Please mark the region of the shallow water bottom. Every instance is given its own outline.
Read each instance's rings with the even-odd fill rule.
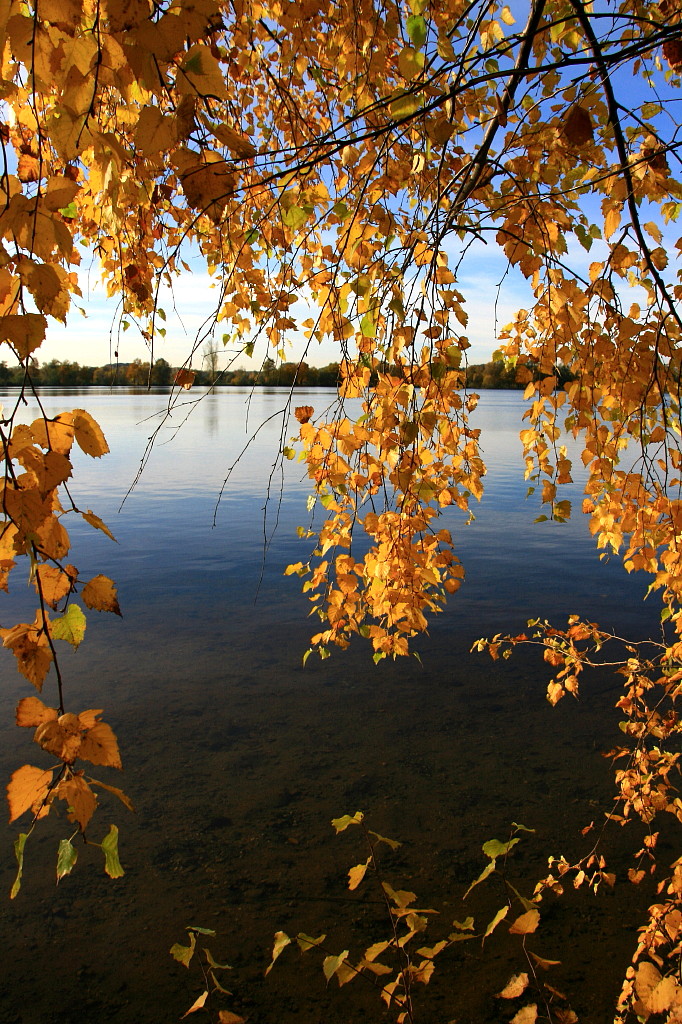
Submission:
[[[598,673],[585,680],[581,701],[565,700],[553,710],[543,698],[548,672],[539,659],[520,652],[508,663],[494,663],[436,634],[426,660],[371,666],[363,650],[300,668],[298,638],[284,624],[263,644],[244,633],[228,659],[202,636],[196,678],[188,679],[187,658],[156,648],[153,673],[139,651],[122,654],[106,702],[124,754],[125,775],[97,770],[94,775],[125,789],[136,804],[135,816],[107,796],[91,834],[97,840],[116,821],[126,877],[112,882],[102,874],[100,850],[82,846],[75,871],[54,888],[56,845],[67,833],[65,818],[44,821],[27,845],[24,885],[17,900],[3,908],[0,936],[8,957],[0,1003],[1,1024],[158,1024],[179,1019],[204,987],[195,963],[188,971],[168,956],[171,944],[185,941],[187,924],[217,930],[207,944],[216,960],[232,964],[220,981],[231,993],[220,1004],[256,1024],[354,1024],[396,1019],[363,978],[339,989],[335,979],[326,985],[318,951],[286,950],[266,979],[274,932],[326,934],[325,949],[336,954],[347,948],[357,961],[370,943],[389,938],[389,925],[378,879],[368,876],[355,893],[347,890],[347,870],[368,857],[359,828],[335,837],[330,819],[362,809],[370,828],[403,844],[381,853],[380,878],[417,894],[417,906],[437,910],[415,948],[432,944],[452,931],[452,922],[473,914],[479,933],[505,901],[495,878],[461,898],[487,862],[480,848],[488,838],[507,839],[513,821],[531,828],[508,860],[509,880],[528,897],[552,853],[574,858],[590,849],[593,838],[580,830],[611,805],[611,767],[601,754],[619,741],[613,676]],[[527,946],[542,956],[562,963],[540,979],[565,995],[583,1024],[608,1021],[651,892],[619,881],[614,889],[544,900],[541,926]],[[503,922],[489,940],[459,943],[439,957],[431,983],[415,991],[415,1019],[422,1024],[484,1024],[509,1020],[521,1003],[496,998],[512,973],[527,969],[520,943]],[[614,829],[603,840],[603,853],[621,879],[639,845],[635,831]],[[2,771],[39,754],[4,730]],[[2,849],[2,887],[9,889],[13,875],[9,828]],[[81,662],[73,697],[92,693],[87,662]],[[675,856],[663,843],[662,864]]]

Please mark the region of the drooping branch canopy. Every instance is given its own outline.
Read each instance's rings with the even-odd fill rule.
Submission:
[[[170,0],[5,0],[0,7],[4,167],[0,185],[0,338],[29,369],[52,317],[64,322],[78,285],[79,241],[96,253],[111,292],[121,294],[125,315],[136,319],[153,354],[162,350],[163,325],[155,304],[160,285],[186,270],[187,251],[200,251],[220,285],[216,322],[248,355],[261,340],[270,355],[285,351],[291,336],[307,340],[307,359],[321,339],[335,340],[341,361],[340,397],[363,399],[363,415],[320,418],[302,409],[300,437],[317,498],[327,515],[311,562],[296,564],[324,624],[313,645],[342,644],[358,631],[371,639],[376,657],[407,652],[408,641],[463,577],[448,532],[438,527],[439,510],[481,497],[484,468],[468,417],[476,398],[460,391],[468,341],[466,299],[492,304],[495,296],[466,296],[457,285],[458,268],[483,241],[497,247],[529,282],[529,304],[501,334],[502,351],[528,379],[529,419],[523,434],[528,476],[538,476],[549,515],[564,519],[570,511],[556,488],[570,479],[571,463],[559,435],[564,425],[581,437],[589,476],[585,508],[601,547],[624,551],[627,568],[647,570],[671,602],[682,590],[679,406],[681,344],[679,248],[674,228],[682,203],[678,179],[682,2],[543,0],[508,7],[485,0],[294,0]],[[565,389],[556,388],[561,363],[578,375]],[[351,535],[360,529],[369,541],[351,548]],[[628,443],[636,445],[639,456],[620,462]]]

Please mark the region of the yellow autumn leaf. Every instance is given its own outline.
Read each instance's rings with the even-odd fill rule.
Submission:
[[[540,914],[537,909],[532,908],[514,920],[509,929],[510,934],[520,934],[522,935],[534,933],[538,926],[540,919]]]
[[[75,438],[80,448],[87,454],[93,457],[98,458],[105,454],[110,450],[100,427],[91,415],[86,410],[77,409],[73,411],[73,422]]]
[[[512,975],[506,985],[498,995],[500,998],[509,999],[513,999],[518,997],[523,994],[529,983],[529,977],[527,973],[521,973],[517,975]]]

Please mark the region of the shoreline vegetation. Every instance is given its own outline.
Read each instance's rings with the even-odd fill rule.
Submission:
[[[171,386],[179,369],[172,366],[163,358],[159,358],[151,365],[138,359],[128,363],[120,362],[99,367],[81,366],[76,362],[52,360],[44,364],[34,363],[29,370],[32,385],[48,387],[126,387]],[[339,363],[331,363],[323,367],[315,367],[305,363],[286,362],[278,364],[267,357],[259,370],[236,369],[214,370],[194,369],[194,385],[219,387],[244,386],[337,387],[339,380]],[[502,360],[493,359],[485,363],[467,365],[464,369],[465,375],[464,387],[478,389],[523,390],[531,379],[535,380],[544,376],[531,364],[524,363],[521,369]],[[24,366],[8,367],[4,361],[0,363],[0,387],[22,387],[27,382]],[[561,365],[556,368],[557,387],[576,377],[567,367]]]

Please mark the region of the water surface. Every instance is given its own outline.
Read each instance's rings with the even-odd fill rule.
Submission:
[[[346,871],[365,855],[348,834],[334,840],[329,819],[362,808],[378,831],[406,842],[386,863],[386,876],[440,910],[445,929],[452,918],[497,910],[492,895],[465,909],[460,896],[484,866],[480,844],[493,836],[504,838],[513,819],[536,829],[514,866],[529,891],[551,853],[581,850],[580,830],[610,797],[609,767],[599,753],[618,742],[611,678],[597,675],[585,685],[585,698],[551,709],[542,698],[549,672],[539,659],[521,654],[502,666],[468,652],[477,636],[522,628],[530,615],[546,615],[559,623],[575,611],[634,637],[655,630],[659,609],[642,601],[647,580],[626,575],[616,560],[601,564],[580,509],[580,474],[570,492],[577,514],[569,524],[532,523],[543,510],[526,492],[518,434],[524,403],[516,392],[485,392],[475,416],[489,470],[485,497],[469,527],[455,511],[445,517],[468,575],[465,584],[417,645],[422,659],[374,665],[362,647],[301,667],[312,625],[296,579],[281,575],[287,562],[307,559],[308,550],[294,530],[305,523],[308,487],[299,463],[279,463],[276,453],[297,428],[288,422],[285,391],[232,389],[192,398],[161,422],[168,395],[120,390],[45,393],[48,412],[85,406],[99,420],[112,452],[100,461],[77,453],[72,493],[80,508],[91,508],[109,524],[117,544],[73,517],[71,559],[85,578],[101,571],[116,579],[124,619],[89,612],[86,642],[64,658],[67,696],[74,710],[102,706],[121,743],[126,773],[106,775],[136,801],[136,816],[104,800],[93,840],[117,821],[126,876],[116,883],[103,876],[97,849],[82,847],[76,871],[55,889],[52,883],[57,842],[69,833],[64,819],[51,816],[28,842],[24,889],[2,915],[2,942],[13,955],[0,998],[0,1024],[69,1024],[85,1020],[132,1024],[177,1020],[200,991],[200,981],[170,960],[168,949],[191,923],[218,929],[214,954],[235,966],[228,1005],[256,1024],[312,1024],[385,1019],[377,995],[356,984],[327,992],[318,963],[292,959],[262,979],[274,930],[328,932],[335,951],[387,937],[378,894],[346,893]],[[538,952],[563,961],[567,942],[574,950],[554,983],[570,990],[581,1020],[603,1021],[627,959],[638,907],[625,889],[593,903],[578,894],[552,910]],[[470,946],[449,954],[423,998],[422,1023],[498,1021],[495,995],[518,964],[508,939],[490,958]],[[25,760],[40,764],[42,755],[11,723],[13,705],[28,691],[5,654],[1,767],[4,777]],[[1,602],[3,625],[32,607],[24,581],[17,580]],[[14,827],[8,827],[0,851],[3,887],[12,885]],[[323,391],[296,391],[295,402],[320,409],[334,397]],[[610,978],[592,961],[593,943],[601,943],[615,967]],[[130,491],[151,434],[162,423],[143,473]],[[53,699],[49,678],[43,699]]]

